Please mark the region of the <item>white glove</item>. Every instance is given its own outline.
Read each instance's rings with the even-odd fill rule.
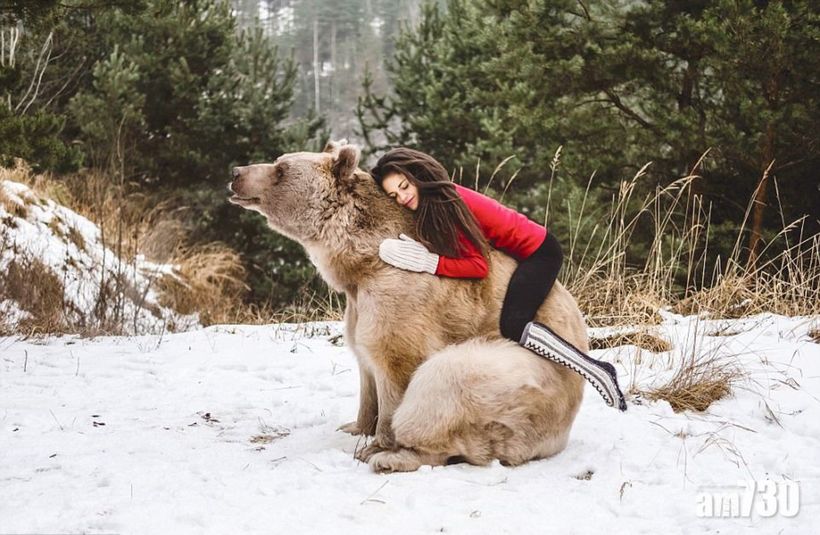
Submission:
[[[379,251],[379,256],[383,261],[401,269],[417,272],[424,272],[435,274],[438,265],[439,255],[431,252],[422,244],[401,233],[399,239],[386,239],[380,244]]]

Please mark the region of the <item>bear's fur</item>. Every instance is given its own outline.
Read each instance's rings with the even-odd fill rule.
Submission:
[[[563,449],[582,398],[583,380],[578,374],[539,357],[499,336],[499,312],[515,261],[496,250],[489,254],[490,275],[482,280],[455,279],[403,271],[383,262],[378,255],[379,243],[403,233],[414,236],[412,213],[392,202],[368,174],[357,168],[361,151],[355,146],[330,143],[322,153],[299,152],[284,155],[272,163],[234,168],[231,202],[264,215],[270,227],[301,244],[329,286],[346,294],[345,340],[356,356],[360,371],[361,395],[357,420],[339,428],[351,434],[376,435],[368,446],[356,454],[376,471],[410,471],[423,464],[442,465],[453,457],[484,465],[494,459],[513,465],[552,455]],[[584,352],[589,350],[584,322],[575,301],[560,283],[555,284],[536,317]]]

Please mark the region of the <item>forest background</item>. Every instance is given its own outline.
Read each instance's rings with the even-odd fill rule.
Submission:
[[[419,0],[136,0],[0,0],[0,165],[29,176],[47,176],[53,196],[94,209],[115,199],[114,207],[98,217],[100,224],[128,222],[127,235],[145,231],[131,251],[165,260],[215,245],[232,266],[228,271],[204,270],[208,277],[229,281],[232,309],[239,303],[256,311],[309,310],[321,315],[339,310],[339,300],[322,283],[299,246],[267,229],[259,216],[227,205],[225,188],[231,166],[271,160],[291,150],[319,150],[330,137],[363,144],[369,162],[389,146],[408,145],[433,154],[461,181],[496,197],[552,229],[569,253],[563,278],[574,276],[580,286],[593,271],[609,270],[610,280],[662,264],[666,297],[678,301],[714,286],[733,262],[746,275],[764,269],[781,277],[806,250],[816,256],[820,219],[819,142],[820,11],[812,1],[457,0],[426,2]],[[801,295],[817,295],[816,264],[811,264]]]

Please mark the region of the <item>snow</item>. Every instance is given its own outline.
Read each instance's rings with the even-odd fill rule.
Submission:
[[[755,527],[763,533],[816,533],[820,524],[820,348],[806,334],[820,319],[765,315],[729,322],[668,315],[656,331],[674,344],[673,351],[655,356],[630,346],[592,352],[595,357],[616,362],[622,385],[629,385],[635,372],[642,386],[656,380],[697,344],[734,359],[750,374],[732,397],[713,404],[706,413],[674,413],[666,402],[633,403],[625,414],[612,410],[589,387],[565,452],[518,467],[454,465],[422,469],[414,473],[379,475],[352,457],[362,442],[335,429],[356,416],[359,377],[354,357],[339,339],[340,323],[256,326],[216,326],[172,335],[104,338],[53,337],[41,339],[0,338],[0,533],[488,533],[744,533]],[[800,491],[800,513],[766,518],[754,512],[747,518],[713,518],[698,516],[698,497],[744,481],[796,481]],[[729,336],[706,336],[722,328]]]
[[[0,180],[0,197],[8,198],[9,202],[25,208],[25,218],[10,212],[0,203],[0,268],[5,271],[11,261],[24,257],[35,258],[51,269],[64,286],[65,309],[69,323],[84,324],[92,320],[101,291],[101,280],[111,283],[121,277],[134,291],[125,293],[122,308],[123,325],[129,334],[146,333],[160,333],[172,321],[177,331],[199,325],[197,316],[181,316],[158,303],[159,298],[152,284],[161,275],[175,276],[174,266],[150,262],[139,254],[133,261],[120,260],[111,248],[111,237],[105,242],[99,227],[82,215],[41,196],[24,184],[8,180]],[[17,322],[26,317],[20,310],[20,304],[7,300],[0,300],[0,317],[8,316],[11,324],[6,327],[13,331]],[[111,318],[118,304],[115,299],[109,297],[106,315]]]

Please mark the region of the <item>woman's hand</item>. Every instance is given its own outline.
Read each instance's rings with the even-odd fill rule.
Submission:
[[[439,255],[432,253],[422,244],[401,233],[398,239],[386,239],[380,244],[379,251],[379,256],[383,261],[401,269],[417,272],[424,272],[435,274],[436,272],[439,260]]]

